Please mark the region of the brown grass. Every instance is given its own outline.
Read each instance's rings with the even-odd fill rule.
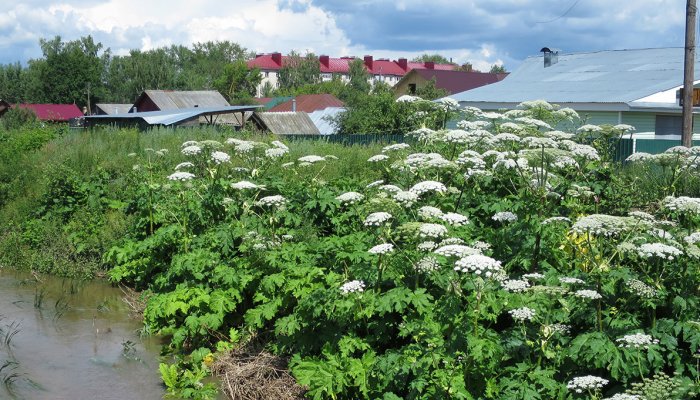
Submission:
[[[129,309],[129,316],[134,319],[143,320],[144,311],[146,307],[148,299],[142,292],[138,292],[124,285],[119,286],[123,294],[122,299]]]
[[[292,400],[303,399],[304,389],[298,385],[286,368],[287,363],[285,359],[273,355],[265,351],[260,346],[248,345],[231,351],[227,355],[218,358],[212,367],[214,374],[220,378],[223,393],[230,399],[243,400]]]

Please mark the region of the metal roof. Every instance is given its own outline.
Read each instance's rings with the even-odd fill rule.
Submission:
[[[197,107],[214,107],[229,106],[229,104],[223,96],[219,92],[214,90],[198,91],[184,91],[162,90],[145,90],[133,104],[138,107],[145,97],[148,97],[161,111],[166,110],[183,109]]]
[[[449,93],[456,93],[494,83],[504,79],[508,74],[490,73],[471,71],[445,70],[430,69],[412,69],[394,88],[398,87],[405,80],[411,79],[412,75],[418,75],[427,80],[435,79],[435,84],[436,88],[444,89]]]
[[[17,107],[31,110],[36,114],[37,118],[43,121],[69,121],[70,119],[83,117],[82,111],[74,104],[18,104]]]
[[[683,80],[684,48],[659,48],[655,49],[615,50],[584,53],[559,54],[557,64],[544,68],[543,55],[528,57],[518,68],[502,81],[456,94],[450,97],[460,102],[503,103],[518,103],[529,100],[540,99],[555,103],[628,103],[682,84]],[[700,67],[696,59],[696,70]]]
[[[96,110],[98,114],[105,114],[109,115],[125,113],[129,112],[133,105],[131,104],[124,104],[102,103],[95,104]]]
[[[347,110],[343,107],[329,107],[322,110],[315,111],[308,114],[313,123],[319,131],[321,135],[331,135],[337,133],[337,128],[332,121],[332,119],[341,113]]]
[[[308,114],[304,112],[255,112],[250,120],[255,123],[260,129],[269,131],[274,134],[283,135],[320,135],[319,129],[314,124]]]
[[[344,103],[332,94],[310,94],[306,95],[299,95],[292,99],[276,105],[269,110],[273,112],[277,112],[292,111],[294,99],[296,101],[296,111],[301,111],[309,113],[331,107],[340,107],[344,106]]]
[[[149,125],[159,125],[168,126],[177,125],[204,116],[226,114],[238,112],[252,111],[262,106],[254,105],[252,106],[235,106],[213,107],[200,107],[172,110],[157,111],[107,115],[102,115],[86,116],[85,118],[88,123],[111,123],[111,122],[132,120],[137,121],[142,121]]]

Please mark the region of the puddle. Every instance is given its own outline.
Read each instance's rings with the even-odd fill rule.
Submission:
[[[141,338],[138,333],[140,322],[129,318],[127,307],[121,300],[122,292],[101,281],[79,282],[46,276],[39,283],[30,274],[0,269],[0,399],[59,400],[98,399],[109,400],[139,400],[162,399],[165,393],[158,371],[160,344],[156,338]]]

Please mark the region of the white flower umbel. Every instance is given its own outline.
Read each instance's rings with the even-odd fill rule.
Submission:
[[[601,159],[596,149],[588,145],[578,144],[570,149],[574,157],[588,161],[596,161]]]
[[[183,147],[181,151],[183,155],[191,156],[200,154],[202,151],[201,147],[200,147],[196,145],[191,145],[189,146]]]
[[[560,277],[559,280],[561,283],[568,284],[583,284],[586,283],[582,280],[578,278],[570,277]]]
[[[440,265],[438,261],[435,257],[429,256],[424,257],[415,264],[415,268],[417,272],[427,274],[436,271],[440,269]]]
[[[190,162],[183,162],[176,165],[175,168],[176,171],[179,170],[187,168],[191,168],[194,167],[194,164]]]
[[[540,280],[545,278],[545,276],[543,274],[534,272],[536,273],[531,273],[523,274],[522,277],[524,279],[529,280],[527,281],[534,280]]]
[[[326,158],[320,156],[314,155],[308,155],[306,156],[301,157],[297,160],[301,163],[309,163],[311,164],[319,162],[326,161]]]
[[[630,217],[613,216],[602,214],[593,214],[586,216],[580,217],[574,224],[571,229],[574,232],[580,234],[589,233],[598,236],[598,235],[608,237],[617,235],[630,229],[638,224],[638,220]]]
[[[265,155],[267,158],[276,159],[284,157],[288,152],[286,149],[278,147],[274,147],[265,150]]]
[[[638,152],[629,156],[624,160],[627,162],[632,162],[630,163],[638,162],[642,162],[654,160],[652,154],[644,152]]]
[[[483,275],[487,278],[499,273],[502,272],[501,262],[490,257],[480,254],[473,254],[459,259],[455,264],[454,270],[464,272],[471,272],[477,275]]]
[[[617,394],[616,394],[611,397],[604,398],[603,400],[642,400],[644,399],[636,395],[624,393],[619,393]]]
[[[529,282],[525,280],[513,280],[509,279],[502,282],[501,284],[504,290],[515,293],[520,293],[526,291],[530,286]]]
[[[438,247],[438,245],[433,241],[423,241],[417,245],[417,250],[419,251],[426,252],[431,251]]]
[[[445,245],[441,246],[434,251],[435,254],[441,255],[447,257],[453,257],[462,258],[470,255],[477,254],[482,254],[481,250],[469,246],[458,244],[452,244],[450,245]]]
[[[689,244],[695,244],[700,242],[700,232],[694,232],[689,235],[684,237],[684,241]]]
[[[682,254],[681,250],[675,247],[661,243],[646,243],[638,246],[638,255],[643,258],[650,258],[654,257],[659,258],[666,260],[672,260],[676,257]]]
[[[402,191],[402,189],[398,186],[391,184],[386,184],[378,187],[378,190],[391,193],[394,193]]]
[[[346,295],[352,293],[359,293],[363,292],[365,287],[365,283],[363,281],[359,280],[355,280],[344,283],[340,288],[340,290],[343,295]]]
[[[261,198],[254,203],[258,206],[267,207],[279,207],[283,206],[287,203],[287,199],[280,195],[271,195],[273,196],[268,196]]]
[[[491,219],[498,222],[509,223],[517,221],[518,218],[517,215],[513,213],[508,211],[503,211],[505,212],[498,212],[491,217]]]
[[[391,152],[398,151],[410,148],[410,145],[406,143],[396,143],[398,144],[394,144],[386,146],[381,150],[382,153],[386,153]]]
[[[629,290],[635,294],[640,297],[649,299],[654,298],[657,294],[657,290],[641,281],[636,279],[629,279],[625,283]]]
[[[696,214],[700,214],[700,198],[694,198],[682,196],[680,197],[667,196],[669,197],[664,198],[663,203],[667,209],[681,213]]]
[[[419,198],[418,194],[413,192],[400,190],[400,191],[394,193],[392,197],[395,201],[405,207],[409,207],[413,205]]]
[[[380,226],[384,224],[392,218],[392,214],[385,212],[376,212],[368,215],[363,222],[365,226]]]
[[[598,132],[602,131],[602,128],[596,125],[588,124],[586,124],[577,129],[577,132]]]
[[[418,209],[418,216],[424,219],[435,219],[440,218],[443,214],[443,213],[439,208],[431,206],[423,206]]]
[[[637,129],[633,126],[626,124],[617,124],[612,127],[617,130],[625,131],[625,133],[632,132],[636,130]]]
[[[231,187],[236,190],[249,190],[264,189],[264,187],[248,181],[241,181],[231,184]]]
[[[371,157],[366,161],[371,162],[373,162],[372,163],[385,161],[389,159],[389,156],[388,156],[384,154],[379,154]]]
[[[394,248],[393,244],[389,243],[385,243],[374,246],[367,251],[371,254],[381,255],[386,254],[393,252]]]
[[[384,180],[379,180],[375,181],[370,183],[371,184],[366,185],[366,188],[372,188],[384,184]]]
[[[357,192],[346,192],[336,197],[335,199],[344,205],[350,205],[355,204],[359,202],[364,199],[364,195],[361,194]]]
[[[227,153],[219,151],[215,151],[211,153],[211,159],[214,163],[218,165],[219,164],[226,163],[230,162],[230,157]]]
[[[431,223],[422,223],[419,228],[418,233],[421,238],[439,238],[445,236],[447,233],[447,228],[443,225]]]
[[[466,225],[470,223],[469,218],[461,214],[452,212],[448,212],[439,217],[440,219],[452,226],[462,226]]]
[[[581,393],[589,391],[595,392],[600,390],[603,386],[607,385],[609,381],[605,379],[599,377],[588,375],[589,376],[576,377],[567,383],[567,388],[577,393]]]
[[[645,334],[641,333],[635,333],[626,335],[621,338],[616,339],[616,342],[618,342],[618,346],[624,348],[647,349],[651,346],[659,343],[659,340],[655,339],[650,335]]]
[[[515,309],[508,311],[508,312],[515,321],[522,323],[526,321],[531,321],[534,317],[536,313],[533,309],[526,307],[523,307]]]
[[[447,192],[446,186],[440,182],[434,181],[423,181],[416,184],[409,189],[409,191],[414,193],[420,196],[425,193],[432,192],[443,193]]]
[[[187,181],[191,180],[195,178],[195,175],[191,173],[187,172],[178,171],[168,176],[167,179],[174,181]]]
[[[459,244],[465,244],[465,242],[463,239],[456,237],[447,237],[449,238],[445,238],[440,242],[440,246],[452,245]],[[473,247],[477,248],[475,245]]]
[[[552,217],[548,218],[543,221],[542,220],[542,225],[547,225],[557,223],[570,223],[571,221],[569,218],[565,217],[558,216],[556,217]]]
[[[601,299],[602,297],[599,293],[593,290],[589,290],[585,289],[583,290],[578,290],[574,292],[574,296],[585,299],[589,299],[593,300],[597,299]]]

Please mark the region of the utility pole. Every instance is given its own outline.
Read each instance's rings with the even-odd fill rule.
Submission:
[[[687,0],[686,15],[685,50],[684,75],[683,106],[682,145],[688,147],[692,147],[693,119],[693,105],[695,50],[696,15],[697,11],[695,0]]]

